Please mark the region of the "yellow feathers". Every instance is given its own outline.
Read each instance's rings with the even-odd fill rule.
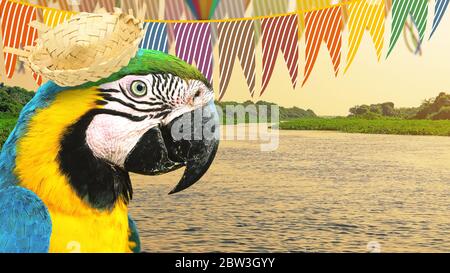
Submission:
[[[96,88],[84,90],[68,90],[57,95],[53,103],[48,107],[37,112],[30,122],[26,133],[17,145],[16,167],[15,172],[19,179],[20,185],[35,192],[47,206],[52,219],[52,233],[50,245],[51,252],[112,252],[129,252],[128,237],[128,211],[124,202],[119,201],[111,211],[100,211],[91,207],[77,196],[71,187],[66,178],[60,171],[57,160],[61,139],[68,128],[90,110],[98,107],[95,102],[99,97]]]

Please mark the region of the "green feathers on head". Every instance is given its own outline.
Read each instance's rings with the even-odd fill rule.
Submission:
[[[193,66],[176,57],[159,51],[140,49],[134,58],[130,60],[129,64],[121,69],[121,70],[111,75],[107,78],[101,80],[94,83],[87,83],[82,86],[88,88],[89,87],[101,85],[101,84],[114,81],[120,79],[125,76],[130,75],[164,74],[168,73],[179,77],[185,80],[190,80],[190,79],[202,81],[205,85],[211,88],[211,85],[201,72]]]

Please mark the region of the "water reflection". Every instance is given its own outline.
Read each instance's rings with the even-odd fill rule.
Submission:
[[[192,251],[203,252],[215,251],[226,252],[230,251],[259,252],[271,251],[308,252],[325,251],[330,252],[365,251],[378,247],[384,252],[409,251],[450,251],[450,203],[448,197],[450,190],[450,153],[446,151],[450,146],[450,137],[436,137],[346,134],[330,132],[281,131],[279,150],[261,153],[259,143],[247,141],[222,141],[215,163],[202,181],[186,191],[176,195],[168,196],[170,189],[178,182],[183,170],[157,177],[133,176],[135,195],[131,205],[131,213],[138,225],[144,250],[153,252]]]

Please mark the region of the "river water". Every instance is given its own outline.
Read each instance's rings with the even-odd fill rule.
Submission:
[[[450,252],[450,137],[347,134],[334,132],[296,131],[280,131],[279,149],[271,152],[261,152],[257,141],[222,141],[216,160],[210,170],[200,182],[184,192],[172,196],[166,195],[180,178],[183,170],[157,177],[132,176],[135,194],[130,209],[139,229],[144,251],[157,252],[227,252],[231,251],[248,252],[364,252],[370,251],[393,252]]]

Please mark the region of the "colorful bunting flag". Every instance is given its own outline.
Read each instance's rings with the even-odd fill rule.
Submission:
[[[43,18],[44,24],[45,24],[53,28],[57,25],[69,19],[69,18],[75,13],[66,11],[53,9],[49,8],[45,8],[44,10],[43,8]]]
[[[297,10],[302,13],[304,12],[327,7],[330,5],[330,0],[298,0],[296,1],[297,5]],[[304,16],[299,16],[299,37],[301,37],[304,31],[305,27],[305,25]]]
[[[224,95],[229,83],[236,58],[236,55],[238,57],[245,76],[252,98],[255,90],[255,47],[253,25],[253,20],[246,20],[244,21],[222,22],[218,24],[219,42],[220,83],[219,100],[221,100]]]
[[[134,13],[135,14],[140,10],[141,10],[144,4],[145,4],[146,7],[144,15],[146,19],[150,19],[155,20],[159,19],[159,7],[160,1],[158,0],[122,0],[122,6],[121,4],[122,9],[126,12],[131,9]]]
[[[79,10],[82,12],[93,12],[96,6],[96,2],[93,0],[79,0]],[[44,1],[46,0],[42,0]]]
[[[116,0],[98,0],[98,3],[100,7],[105,9],[105,10],[109,12],[113,12],[114,11],[115,1]]]
[[[303,82],[303,86],[308,79],[311,73],[317,58],[320,48],[322,40],[326,42],[333,64],[336,77],[339,71],[341,55],[342,36],[343,26],[341,18],[342,11],[340,6],[306,13],[305,18],[305,22],[306,26],[305,30],[306,50],[306,64],[304,73],[305,77]]]
[[[163,52],[168,53],[168,48],[167,25],[164,23],[145,23],[144,27],[146,27],[146,32],[141,42],[139,47],[145,49],[157,50]]]
[[[193,17],[190,11],[185,7],[184,0],[166,0],[165,3],[164,18],[167,20],[178,20],[182,18],[184,16],[189,20],[193,19]],[[171,46],[174,40],[174,35],[173,24],[169,24],[168,23],[167,28],[169,47]]]
[[[287,64],[293,87],[295,88],[296,86],[298,75],[298,17],[295,13],[294,15],[266,18],[262,20],[262,37],[263,57],[262,55],[263,63],[263,80],[261,94],[263,94],[270,80],[276,61],[279,49],[283,52],[285,60]]]
[[[212,18],[215,11],[219,2],[219,0],[184,0],[187,5],[191,10],[196,19],[201,20],[206,20]]]
[[[389,50],[387,56],[389,56],[396,44],[400,36],[402,30],[405,24],[408,15],[410,13],[419,32],[419,45],[423,40],[425,32],[427,20],[428,10],[428,0],[393,0],[392,21],[391,32],[391,36]]]
[[[254,16],[266,16],[279,14],[283,14],[287,12],[289,4],[289,0],[278,0],[274,1],[260,0],[254,0],[252,1],[253,5],[253,10]],[[255,20],[255,37],[257,44],[259,41],[261,30],[261,25],[260,20]]]
[[[211,29],[209,23],[177,23],[174,25],[174,29],[176,44],[176,55],[180,58],[191,64],[195,61],[198,68],[211,83],[212,81],[212,72],[213,68],[211,38]]]
[[[67,0],[58,0],[58,3],[61,10],[68,11],[70,10],[70,8],[69,4]]]
[[[221,0],[218,5],[216,11],[214,14],[213,18],[217,19],[234,18],[240,18],[244,17],[245,13],[245,5],[243,1],[241,0]]]
[[[372,38],[373,43],[374,43],[378,59],[380,61],[384,40],[385,24],[385,5],[383,1],[376,3],[371,0],[365,0],[348,4],[349,16],[348,26],[349,30],[349,38],[348,43],[349,51],[347,59],[347,65],[345,71],[347,71],[353,61],[357,51],[361,43],[363,35],[365,30],[368,30]]]
[[[436,0],[435,7],[435,16],[433,22],[432,30],[430,35],[430,39],[432,37],[440,23],[443,16],[450,2],[450,0]]]
[[[33,45],[37,37],[37,30],[29,26],[30,21],[36,20],[36,8],[28,5],[24,5],[16,2],[12,2],[4,0],[0,0],[0,5],[1,25],[2,31],[3,47],[9,47],[19,49],[24,47]],[[4,53],[4,58],[6,75],[9,79],[13,76],[17,60],[17,55],[10,53]],[[42,82],[42,77],[33,73],[33,76],[39,86]]]

